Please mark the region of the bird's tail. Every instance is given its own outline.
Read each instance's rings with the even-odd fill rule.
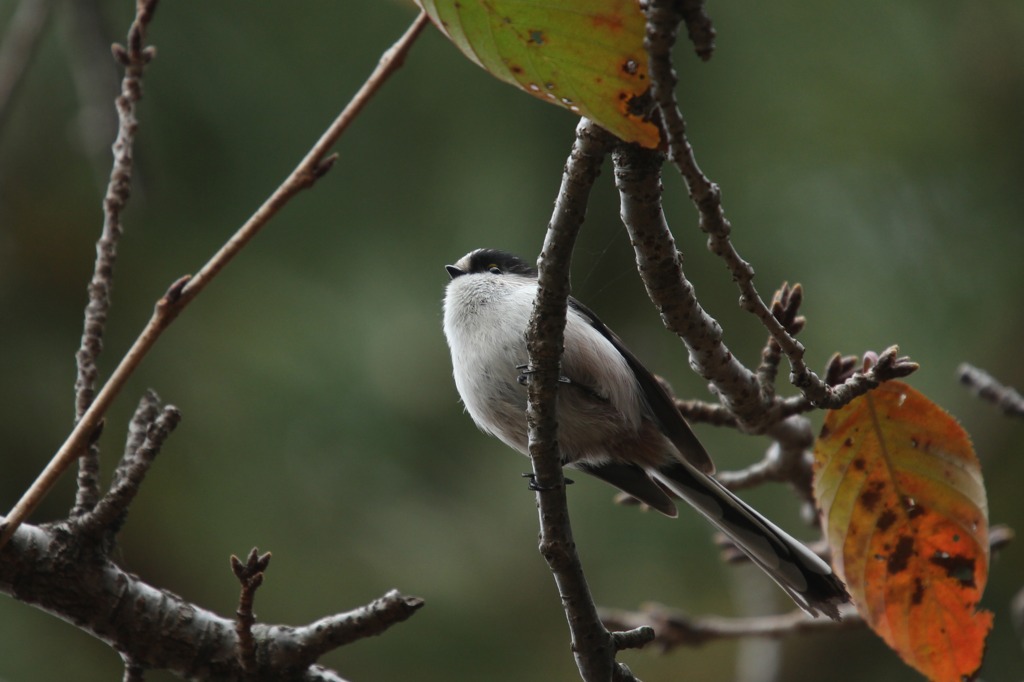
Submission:
[[[804,611],[816,617],[820,612],[835,620],[839,619],[838,606],[851,600],[843,584],[823,560],[740,499],[714,479],[700,472],[686,462],[677,461],[652,473],[663,485],[686,501],[731,539],[733,543],[770,576]]]

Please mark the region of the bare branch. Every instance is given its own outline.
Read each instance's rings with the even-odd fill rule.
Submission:
[[[688,30],[688,36],[694,45],[695,51],[702,60],[707,61],[712,57],[715,46],[716,33],[711,20],[705,9],[705,0],[679,0],[679,10]]]
[[[675,398],[674,403],[676,407],[688,422],[702,423],[717,426],[739,429],[741,425],[736,416],[721,404],[714,404],[699,400],[686,400]]]
[[[241,584],[241,590],[238,609],[236,611],[236,631],[238,638],[238,649],[237,658],[242,669],[248,675],[253,675],[257,670],[256,649],[252,628],[256,618],[253,609],[255,593],[262,584],[265,571],[271,558],[270,552],[259,556],[257,548],[252,548],[244,565],[234,554],[230,559],[233,572]]]
[[[741,421],[752,421],[765,412],[765,402],[761,395],[756,376],[741,363],[723,342],[721,325],[700,306],[692,284],[684,276],[680,256],[662,210],[660,170],[663,158],[660,153],[632,145],[621,144],[613,152],[616,185],[619,189],[622,220],[628,231],[636,254],[638,268],[650,298],[658,308],[664,325],[679,336],[688,349],[690,367],[711,383],[723,405]]]
[[[157,303],[152,317],[66,440],[44,470],[7,515],[0,533],[0,548],[8,541],[14,531],[35,508],[70,464],[79,456],[89,437],[127,381],[164,331],[191,302],[262,228],[273,217],[298,193],[312,186],[334,161],[327,153],[366,104],[401,64],[415,40],[429,21],[426,14],[421,12],[403,36],[384,53],[374,71],[342,112],[322,135],[295,169],[250,218],[203,267],[194,277],[184,277],[175,282]]]
[[[11,103],[35,53],[51,13],[53,4],[52,0],[21,0],[10,21],[7,30],[0,41],[0,129],[1,131],[11,109]]]
[[[88,303],[85,309],[83,333],[80,348],[76,354],[77,367],[75,413],[76,421],[80,420],[94,399],[98,371],[96,362],[103,349],[103,338],[111,302],[111,293],[118,246],[123,230],[121,215],[130,198],[133,167],[133,146],[138,124],[135,106],[142,96],[142,78],[145,67],[155,55],[154,47],[144,48],[146,30],[156,9],[157,0],[137,0],[136,14],[128,35],[128,49],[118,44],[112,47],[115,58],[125,69],[120,95],[115,100],[119,123],[117,136],[112,148],[114,159],[103,205],[104,220],[101,235],[97,242],[94,270],[88,289]],[[72,516],[81,515],[93,509],[99,498],[99,449],[95,440],[79,457],[78,487]]]
[[[148,425],[143,442],[130,456],[127,452],[118,469],[117,479],[93,510],[71,521],[85,533],[107,530],[109,535],[113,535],[119,529],[127,515],[128,508],[140,489],[143,481],[152,463],[170,434],[180,422],[181,416],[176,407],[168,405],[164,407],[157,418]]]
[[[150,389],[145,392],[138,405],[129,424],[124,453],[112,476],[111,489],[117,487],[128,471],[134,464],[137,453],[145,441],[150,428],[160,413],[160,400],[156,392]]]
[[[677,78],[671,62],[671,51],[676,39],[678,26],[683,17],[675,0],[648,0],[645,10],[647,25],[645,44],[649,57],[653,96],[661,115],[670,159],[685,179],[691,199],[698,211],[700,229],[708,235],[708,249],[722,259],[741,292],[740,305],[760,320],[791,365],[791,383],[805,394],[810,401],[820,407],[836,408],[873,387],[863,383],[843,387],[831,388],[808,368],[804,360],[805,349],[775,316],[759,295],[753,283],[754,270],[739,254],[731,241],[731,226],[725,215],[718,185],[710,181],[697,164],[693,149],[687,138],[685,121],[674,94]],[[916,369],[916,364],[903,360],[901,370],[908,374]],[[738,413],[742,420],[748,417],[742,408]]]
[[[194,680],[267,679],[344,682],[335,672],[313,665],[319,655],[359,637],[380,633],[389,626],[409,618],[422,604],[422,600],[391,592],[364,608],[298,627],[256,624],[252,629],[257,665],[254,675],[248,678],[237,659],[238,641],[235,621],[216,615],[168,591],[156,589],[113,563],[95,543],[83,543],[74,526],[62,523],[44,527],[24,524],[14,533],[8,549],[0,553],[0,592],[60,617],[114,648],[137,669],[165,669],[180,677]],[[381,616],[369,626],[365,618],[368,611]],[[359,633],[342,637],[326,635],[324,631]]]
[[[421,598],[402,595],[396,590],[392,590],[367,605],[351,611],[326,617],[306,626],[267,633],[280,647],[292,643],[301,648],[314,660],[325,653],[358,640],[382,634],[393,625],[405,621],[425,605]]]
[[[803,298],[803,289],[798,283],[791,288],[786,282],[773,295],[771,310],[772,316],[781,323],[788,333],[794,336],[802,330],[806,323],[805,318],[797,314]],[[775,397],[775,385],[781,354],[781,349],[775,338],[770,335],[762,352],[762,359],[757,371],[758,380],[763,395],[767,397]]]
[[[655,630],[654,643],[664,652],[682,646],[697,647],[714,640],[756,637],[778,638],[802,633],[862,627],[863,621],[853,606],[841,607],[841,620],[814,618],[799,610],[777,615],[737,618],[710,616],[695,617],[659,604],[644,604],[640,611],[602,610],[600,615],[608,628],[624,628],[648,626]]]
[[[576,663],[583,679],[589,681],[634,680],[628,668],[616,662],[617,644],[627,642],[633,647],[651,634],[648,630],[618,641],[601,624],[575,547],[569,518],[557,436],[556,398],[569,291],[569,267],[576,238],[585,216],[588,197],[605,156],[615,141],[613,137],[583,118],[577,128],[577,137],[565,167],[562,182],[539,261],[539,287],[527,333],[531,379],[528,386],[529,400],[527,410],[529,446],[541,528],[540,549],[553,574],[569,624]]]
[[[774,441],[769,447],[763,459],[737,471],[724,471],[716,473],[715,478],[726,487],[732,490],[739,490],[754,487],[768,481],[789,481],[803,479],[802,470],[806,464],[803,458],[803,451],[799,450],[781,448],[778,441]]]
[[[958,372],[960,382],[969,388],[973,394],[984,400],[993,404],[1001,410],[1008,416],[1017,417],[1024,417],[1024,397],[1012,387],[1003,385],[986,372],[967,363],[959,365]]]
[[[793,374],[790,378],[793,385],[802,390],[806,396],[815,406],[830,409],[836,409],[845,405],[886,381],[905,377],[917,370],[919,365],[905,356],[899,356],[899,348],[894,344],[877,356],[873,353],[866,353],[864,359],[864,369],[853,373],[840,384],[834,386],[819,381],[816,375],[808,370],[802,377]],[[839,365],[845,364],[844,359],[839,359]]]

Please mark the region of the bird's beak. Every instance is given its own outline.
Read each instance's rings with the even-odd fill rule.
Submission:
[[[458,277],[466,274],[467,272],[453,265],[446,265],[445,268],[449,275],[452,280]]]

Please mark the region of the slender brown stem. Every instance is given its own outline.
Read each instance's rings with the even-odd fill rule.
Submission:
[[[697,647],[714,640],[755,637],[778,638],[801,633],[863,627],[863,621],[852,607],[843,607],[841,620],[814,618],[799,610],[777,615],[733,618],[714,616],[694,616],[657,604],[647,604],[639,611],[603,610],[601,615],[607,627],[620,628],[647,626],[653,628],[656,633],[654,644],[665,651],[681,646]]]
[[[299,192],[310,187],[329,170],[336,157],[327,153],[363,108],[386,81],[402,64],[412,45],[430,20],[422,11],[401,38],[383,54],[376,68],[353,98],[292,172],[273,193],[202,268],[194,277],[184,277],[174,283],[156,305],[152,317],[76,426],[46,467],[5,518],[0,535],[0,548],[7,542],[15,530],[38,505],[60,476],[79,455],[115,398],[164,331],[185,308],[265,225]]]

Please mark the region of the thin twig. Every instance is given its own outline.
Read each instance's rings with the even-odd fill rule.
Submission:
[[[234,574],[241,584],[239,603],[236,613],[236,631],[238,639],[237,657],[241,668],[248,675],[252,675],[257,671],[256,647],[252,629],[256,619],[253,609],[255,593],[262,584],[265,572],[271,558],[270,552],[260,555],[255,547],[250,552],[244,565],[234,554],[230,558],[231,566]]]
[[[786,282],[773,295],[771,306],[772,316],[780,322],[789,334],[795,336],[802,330],[806,323],[806,318],[797,314],[803,299],[803,291],[801,285],[797,284],[791,287]],[[777,341],[769,335],[762,353],[762,359],[757,371],[757,375],[762,394],[766,397],[774,397],[778,368],[781,357],[781,349]]]
[[[715,41],[716,33],[711,20],[705,9],[705,0],[680,0],[679,10],[688,30],[688,36],[694,45],[695,51],[702,60],[707,61],[712,57],[715,47]]]
[[[678,26],[682,16],[674,0],[650,0],[646,6],[647,26],[645,44],[649,55],[653,94],[659,109],[667,138],[669,158],[684,178],[691,198],[698,211],[700,229],[708,235],[708,249],[724,260],[734,280],[741,291],[741,306],[757,316],[775,339],[793,366],[794,373],[801,374],[808,371],[803,362],[804,349],[771,314],[753,286],[754,269],[738,255],[730,240],[731,227],[722,207],[720,187],[708,179],[698,165],[692,148],[686,134],[686,123],[675,97],[674,90],[678,79],[671,61],[671,50],[676,40]]]
[[[677,77],[671,61],[671,51],[676,39],[679,24],[683,17],[676,0],[648,0],[645,9],[647,20],[645,44],[648,53],[653,95],[661,116],[670,159],[685,180],[691,199],[698,211],[700,229],[708,235],[708,248],[722,259],[741,292],[740,306],[755,315],[773,338],[791,365],[790,382],[805,394],[810,401],[819,407],[836,408],[872,388],[872,380],[884,380],[875,376],[840,387],[831,387],[808,368],[804,360],[805,349],[773,314],[758,293],[753,283],[754,269],[739,254],[731,240],[731,226],[724,213],[719,186],[711,181],[698,166],[693,149],[687,138],[685,121],[674,94]],[[907,375],[917,369],[917,364],[900,357],[900,363],[887,378]]]
[[[978,397],[993,404],[1008,416],[1017,417],[1024,417],[1024,397],[1012,387],[1003,385],[986,372],[967,363],[962,363],[957,370],[960,382],[969,388]]]
[[[103,496],[93,510],[79,517],[76,522],[77,527],[86,533],[106,529],[112,536],[123,523],[130,505],[137,494],[152,463],[161,450],[163,444],[180,422],[181,416],[176,407],[169,405],[163,408],[155,419],[147,425],[144,439],[137,449],[130,454],[126,453],[121,466],[118,467],[118,475],[107,494]]]
[[[842,620],[809,617],[801,609],[777,615],[735,618],[712,616],[695,617],[659,604],[644,604],[640,611],[602,610],[601,617],[608,628],[625,628],[647,626],[653,628],[656,634],[654,642],[662,651],[668,651],[680,646],[700,646],[710,641],[751,637],[777,638],[802,633],[863,627],[863,621],[853,606],[841,607]]]
[[[184,277],[174,283],[157,303],[151,319],[122,359],[87,411],[47,466],[6,517],[0,535],[0,548],[6,543],[16,528],[38,505],[60,476],[79,455],[87,440],[127,381],[164,331],[185,308],[250,241],[263,226],[273,217],[299,192],[310,187],[329,170],[337,157],[328,153],[353,120],[385,82],[402,64],[410,48],[429,21],[427,15],[421,12],[403,36],[383,54],[376,68],[350,102],[315,144],[295,169],[249,219],[202,268],[194,277]]]
[[[676,407],[688,422],[701,423],[715,426],[728,427],[739,429],[740,423],[736,416],[721,404],[715,404],[700,400],[690,399],[686,400],[675,398],[674,403]]]
[[[635,646],[653,634],[645,630],[617,639],[601,623],[573,541],[557,439],[557,419],[555,407],[569,291],[569,269],[573,247],[584,218],[589,194],[605,156],[616,140],[606,132],[583,118],[577,128],[575,142],[564,170],[562,182],[539,261],[538,293],[526,335],[532,374],[528,387],[529,399],[527,410],[529,446],[541,528],[540,550],[553,574],[570,627],[573,653],[582,678],[587,681],[628,680],[635,679],[625,666],[615,661],[619,645]]]
[[[12,16],[7,30],[0,41],[0,130],[4,129],[4,124],[9,116],[13,100],[39,44],[52,10],[53,0],[22,0]]]
[[[144,46],[146,30],[153,17],[158,0],[138,0],[136,14],[128,34],[127,46],[113,45],[113,54],[125,70],[120,93],[115,102],[119,121],[118,133],[112,148],[114,159],[103,204],[104,219],[101,234],[96,244],[96,256],[92,278],[88,288],[88,303],[85,309],[83,333],[80,348],[76,355],[77,369],[75,411],[76,420],[80,420],[94,399],[98,371],[96,362],[103,349],[103,339],[110,306],[118,243],[123,233],[121,214],[130,199],[134,161],[133,148],[137,128],[136,105],[142,96],[142,79],[145,68],[155,55],[154,48]],[[99,446],[94,442],[83,453],[79,460],[78,486],[75,505],[70,515],[77,516],[91,511],[99,500]]]
[[[133,466],[138,452],[146,440],[150,427],[159,415],[160,411],[160,400],[158,394],[150,389],[145,392],[138,405],[129,423],[124,452],[121,459],[113,473],[110,488],[116,488]]]

